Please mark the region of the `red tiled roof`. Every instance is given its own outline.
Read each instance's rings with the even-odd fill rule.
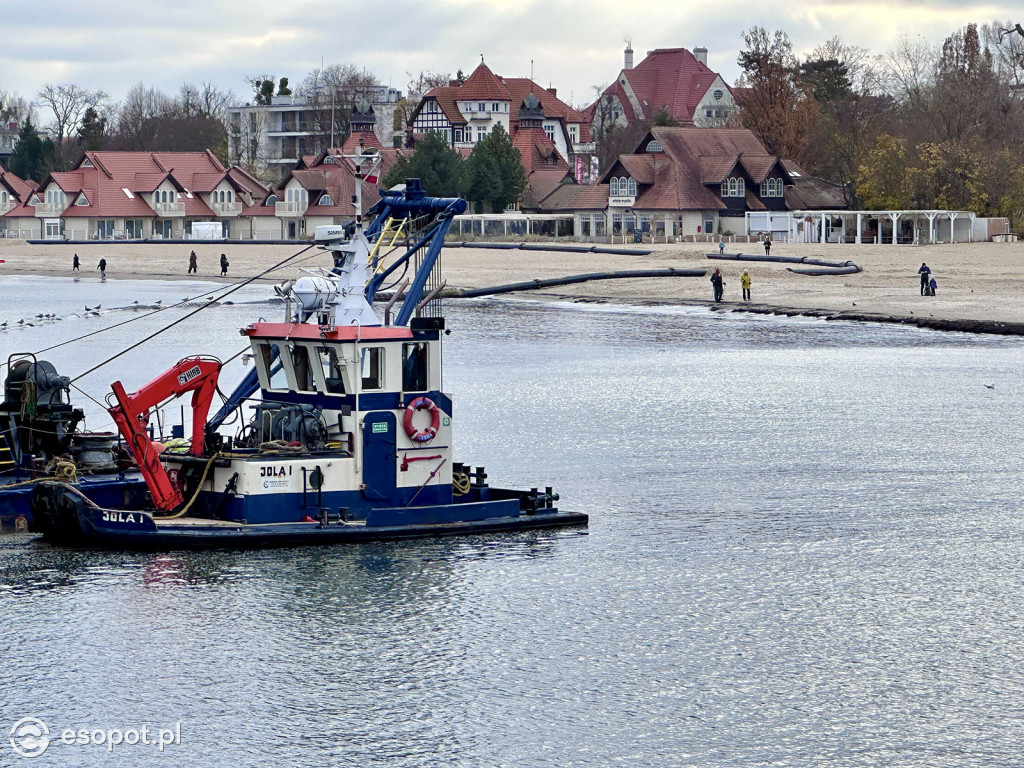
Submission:
[[[549,170],[553,168],[559,168],[564,175],[568,170],[568,166],[542,128],[530,128],[517,131],[512,137],[512,143],[520,152],[523,168],[528,177],[535,170]]]
[[[543,200],[543,209],[548,210],[604,210],[608,208],[609,194],[609,184],[566,184],[559,187]]]
[[[294,179],[304,188],[310,192],[306,216],[325,216],[354,217],[355,209],[352,200],[355,190],[354,166],[349,158],[339,159],[343,149],[332,148],[318,157],[313,167],[293,169],[288,177],[274,193],[280,201],[285,198],[285,189],[289,180]],[[382,159],[377,178],[381,181],[399,157],[411,151],[392,148],[377,148]],[[242,216],[275,216],[274,206],[254,205],[243,209]],[[364,212],[376,199],[376,191],[364,182],[363,191]],[[332,200],[332,205],[320,205],[319,202],[326,193]],[[364,138],[364,148],[368,144]]]
[[[0,182],[18,202],[22,202],[35,190],[36,186],[34,182],[24,180],[10,172],[0,168]]]
[[[458,89],[458,99],[463,100],[474,99],[511,101],[510,93],[502,82],[482,61]]]
[[[696,107],[718,75],[696,59],[690,51],[684,48],[655,49],[633,69],[621,71],[615,82],[605,90],[604,94],[613,94],[618,97],[629,123],[639,119],[649,119],[664,107],[672,117],[681,122],[693,122]],[[644,113],[641,117],[637,115],[621,83],[624,77],[639,101]],[[598,107],[596,102],[586,110],[592,116]]]
[[[510,122],[514,126],[518,120],[519,107],[531,92],[539,99],[543,108],[545,118],[562,120],[566,124],[580,123],[580,133],[579,142],[590,142],[589,125],[589,120],[585,114],[574,109],[557,98],[557,96],[528,78],[505,78],[503,81],[511,97]]]

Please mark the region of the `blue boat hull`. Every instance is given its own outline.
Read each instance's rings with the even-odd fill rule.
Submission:
[[[375,509],[363,520],[334,520],[325,523],[308,521],[253,524],[202,518],[160,519],[147,511],[105,508],[97,505],[72,488],[54,483],[41,485],[34,498],[35,518],[32,529],[43,534],[43,539],[56,545],[88,548],[148,550],[281,547],[364,542],[422,537],[463,535],[587,525],[589,517],[584,513],[564,512],[551,508],[523,511],[518,500],[513,498],[426,506]]]

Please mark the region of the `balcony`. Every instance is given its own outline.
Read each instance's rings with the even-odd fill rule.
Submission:
[[[15,202],[13,199],[9,199],[0,203],[0,215],[4,214],[11,210],[15,206]]]
[[[308,202],[289,202],[277,202],[275,205],[275,216],[282,217],[300,217],[304,215],[308,207]]]
[[[56,217],[62,214],[66,207],[63,203],[49,202],[43,202],[35,204],[36,217]]]
[[[185,207],[183,202],[162,202],[153,204],[154,209],[158,216],[165,217],[183,217],[185,214]]]
[[[242,203],[237,201],[232,202],[215,202],[210,205],[216,215],[224,217],[231,216],[238,216],[242,210]]]

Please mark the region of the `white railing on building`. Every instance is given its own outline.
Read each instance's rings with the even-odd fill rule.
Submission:
[[[286,201],[275,203],[275,216],[300,216],[304,214],[308,207],[308,202],[304,201]]]
[[[161,216],[184,216],[185,212],[185,207],[183,202],[162,202],[154,204],[154,209],[157,214]]]
[[[211,207],[216,214],[220,216],[236,216],[240,214],[242,210],[242,202],[218,202],[212,203]]]
[[[65,210],[65,205],[61,203],[49,202],[43,202],[35,204],[35,214],[37,217],[58,216]]]

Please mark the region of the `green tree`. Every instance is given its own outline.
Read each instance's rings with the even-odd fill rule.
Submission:
[[[52,140],[41,136],[27,117],[20,131],[17,145],[14,149],[9,161],[8,167],[11,172],[22,179],[30,179],[40,184],[54,168],[57,161],[56,149]]]
[[[668,127],[678,127],[682,124],[669,113],[667,106],[663,106],[654,116],[651,122],[651,126]]]
[[[883,133],[877,138],[875,148],[867,154],[865,161],[858,170],[857,183],[857,193],[867,208],[879,210],[897,210],[910,208],[910,202],[906,151],[903,140]]]
[[[400,157],[392,167],[384,179],[384,186],[388,188],[404,182],[406,178],[419,178],[423,187],[429,195],[443,197],[465,197],[468,189],[468,178],[464,161],[449,145],[441,135],[432,132],[417,143],[412,154]]]
[[[289,79],[285,77],[280,78],[277,93],[277,95],[282,96],[288,96],[292,95],[292,91],[289,87]]]
[[[514,146],[510,137],[500,123],[484,140],[477,143],[468,161],[469,197],[480,206],[489,206],[493,212],[502,212],[511,204],[518,202],[527,182],[519,150]]]
[[[106,142],[107,122],[91,105],[84,113],[78,131],[78,142],[83,150],[92,151],[102,150]]]

